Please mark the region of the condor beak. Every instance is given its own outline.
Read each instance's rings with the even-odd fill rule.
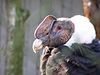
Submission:
[[[36,39],[33,43],[32,47],[33,51],[34,53],[35,51],[35,53],[40,51],[43,47],[42,40],[38,39]]]

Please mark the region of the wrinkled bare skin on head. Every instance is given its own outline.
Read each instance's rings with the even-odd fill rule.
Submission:
[[[64,18],[67,20],[57,20],[55,17],[51,16],[47,16],[40,24],[35,31],[34,36],[35,34],[35,38],[39,39],[43,42],[41,44],[38,42],[36,42],[40,44],[37,48],[38,50],[38,47],[46,47],[44,46],[53,47],[57,47],[64,44],[69,40],[72,35],[74,31],[74,24],[70,21],[66,19],[68,18]]]

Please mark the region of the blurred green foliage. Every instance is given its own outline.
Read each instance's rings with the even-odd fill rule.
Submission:
[[[20,7],[20,3],[19,0],[11,0],[12,2],[12,4],[13,2],[16,8],[16,21],[15,26],[13,30],[13,39],[12,37],[13,41],[13,49],[11,53],[12,53],[11,56],[10,62],[10,66],[9,70],[8,75],[24,75],[22,74],[23,72],[23,55],[24,41],[25,29],[25,25],[24,24],[26,20],[29,16],[29,12],[27,11],[26,11]]]
[[[8,0],[9,2],[10,3],[18,8],[22,7],[21,6],[21,0]]]
[[[42,4],[40,8],[40,15],[41,17],[44,16],[48,15],[52,13],[52,0],[41,0],[40,3]]]

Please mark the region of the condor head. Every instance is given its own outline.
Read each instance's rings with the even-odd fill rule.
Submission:
[[[49,15],[44,18],[44,19],[39,25],[36,29],[34,33],[35,38],[36,38],[33,43],[33,47],[32,45],[33,50],[35,53],[40,50],[44,47],[46,46],[51,47],[57,47],[64,44],[69,40],[72,35],[74,31],[74,24],[67,18],[58,18],[58,19],[51,15]]]

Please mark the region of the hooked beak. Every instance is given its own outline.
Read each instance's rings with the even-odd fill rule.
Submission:
[[[35,53],[40,51],[43,47],[42,40],[38,39],[36,39],[33,43],[32,47],[33,51],[34,53],[35,51]]]

